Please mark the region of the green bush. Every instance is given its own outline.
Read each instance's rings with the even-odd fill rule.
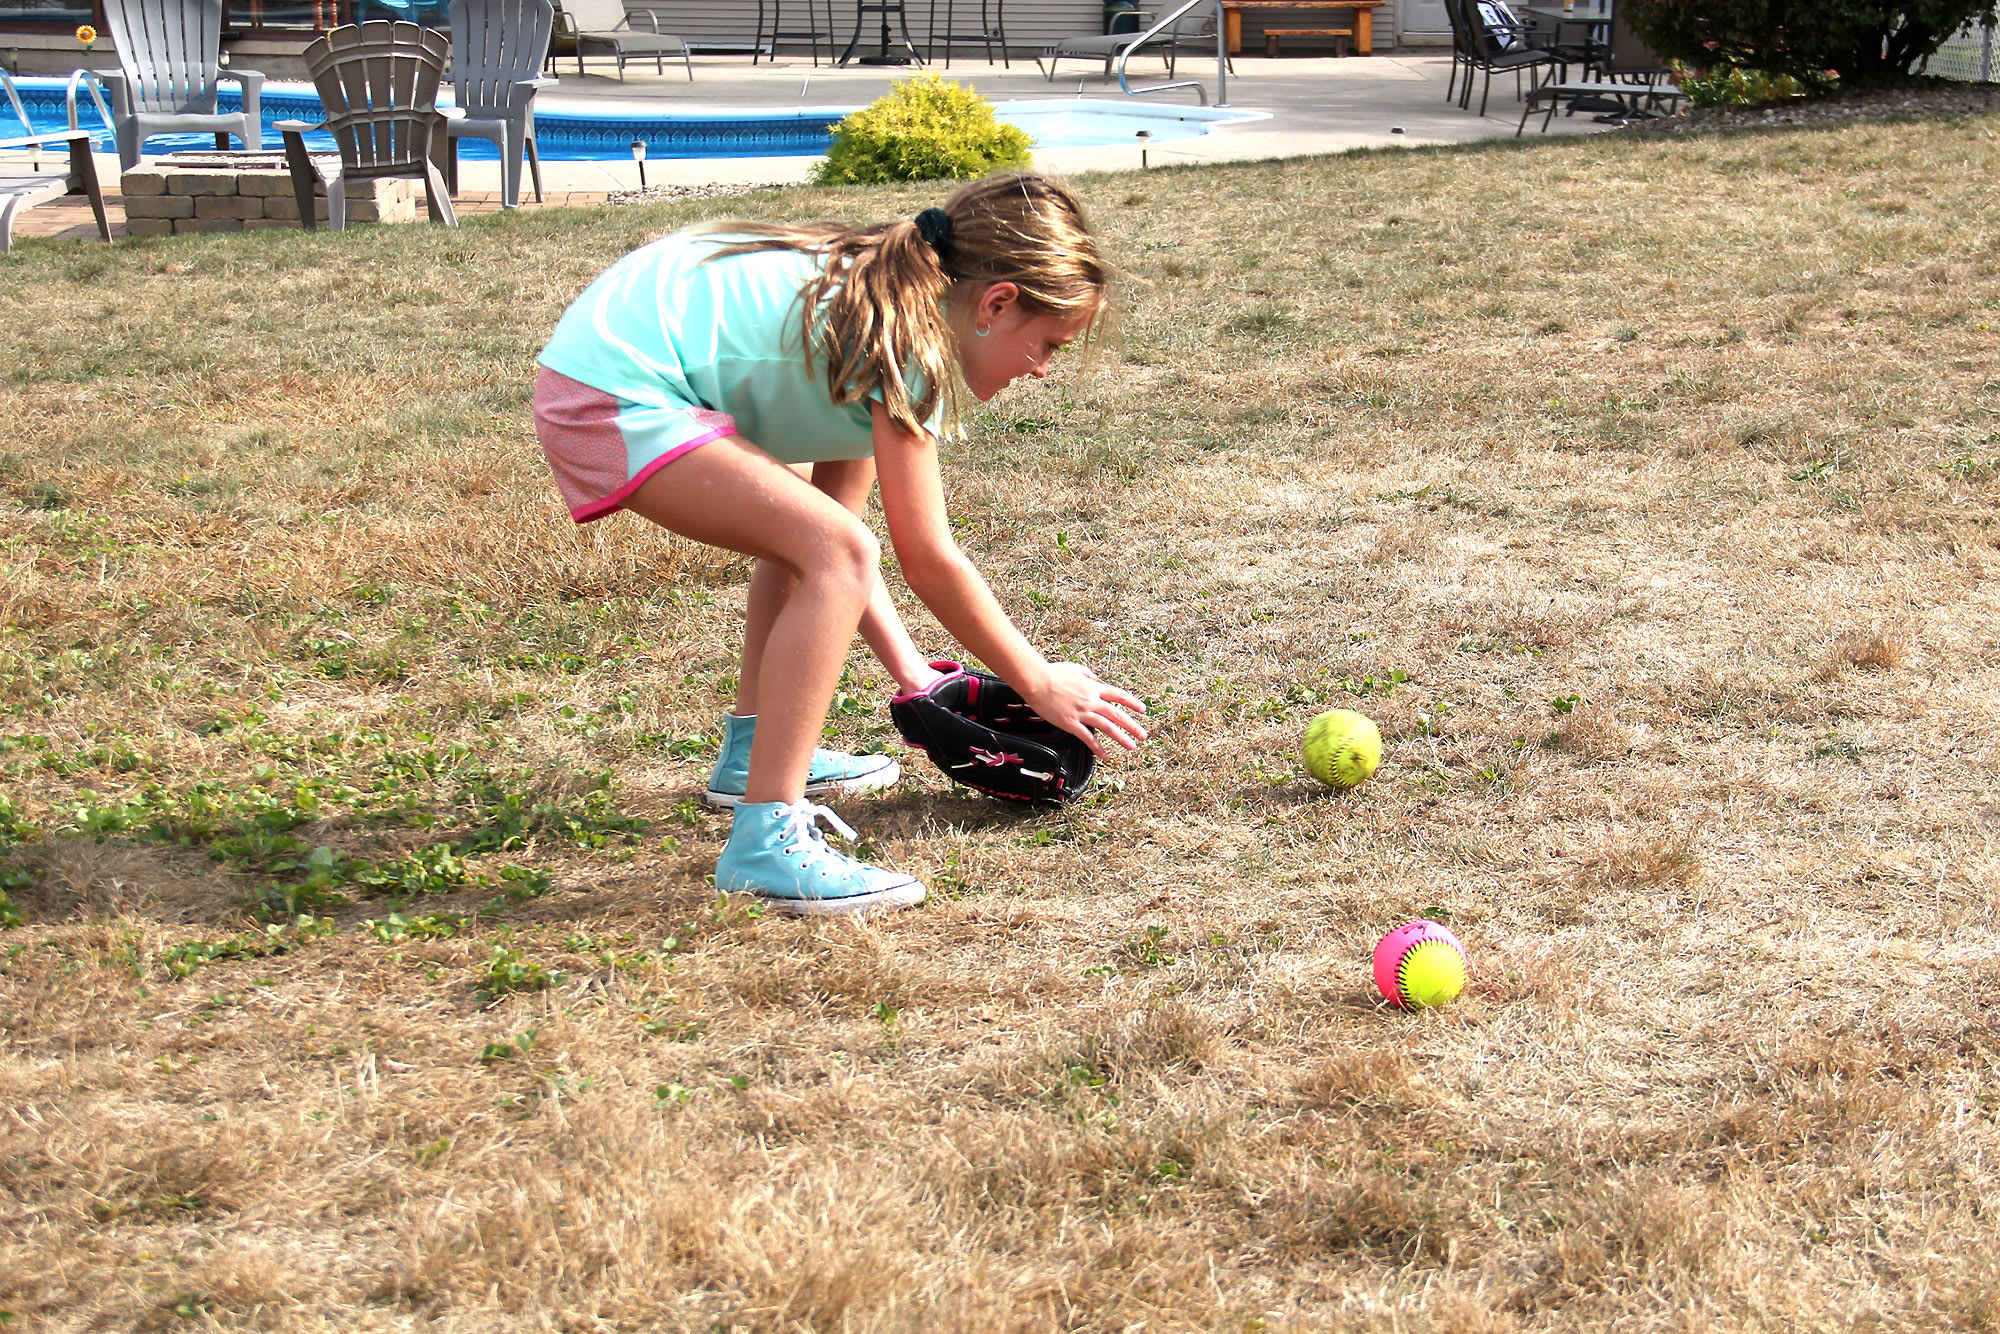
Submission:
[[[844,118],[834,128],[831,149],[813,177],[818,185],[859,184],[940,179],[974,179],[998,170],[1029,165],[1030,139],[1022,129],[996,121],[991,104],[966,85],[950,83],[933,74],[898,83],[878,101]]]
[[[1805,92],[1805,86],[1789,75],[1774,75],[1758,70],[1717,68],[1701,74],[1681,74],[1675,82],[1688,97],[1690,106],[1696,109],[1716,106],[1763,102],[1798,96]]]
[[[1636,34],[1661,56],[1698,70],[1739,69],[1795,78],[1810,91],[1825,91],[1835,83],[1862,85],[1892,81],[1912,75],[1946,39],[1973,20],[1990,24],[2000,18],[1995,0],[1620,0]]]

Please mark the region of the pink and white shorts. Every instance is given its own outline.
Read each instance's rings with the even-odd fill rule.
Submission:
[[[560,490],[577,524],[585,523],[617,510],[656,470],[702,445],[738,432],[732,416],[695,404],[656,407],[634,404],[543,367],[538,368],[534,399],[536,430]]]

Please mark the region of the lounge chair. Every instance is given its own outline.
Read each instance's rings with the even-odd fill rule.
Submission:
[[[1136,46],[1147,38],[1155,16],[1141,11],[1138,15],[1139,30],[1101,35],[1082,35],[1059,38],[1044,47],[1036,61],[1047,81],[1054,82],[1057,61],[1063,58],[1101,60],[1105,77],[1111,77],[1115,61],[1129,48]],[[1175,68],[1178,40],[1176,29],[1152,37],[1146,53],[1165,60],[1167,76],[1172,78]]]
[[[444,117],[435,102],[451,46],[447,34],[409,22],[373,21],[334,28],[305,47],[302,56],[328,117],[318,125],[289,120],[279,122],[303,228],[315,227],[315,182],[325,183],[328,222],[335,231],[345,227],[345,181],[396,178],[423,179],[430,219],[457,226],[444,180],[443,163],[448,141]],[[338,158],[307,154],[303,135],[316,130],[330,132],[339,147]]]
[[[641,6],[627,6],[619,0],[565,0],[564,8],[576,27],[574,36],[579,75],[583,74],[586,55],[609,55],[616,59],[619,80],[623,81],[625,65],[631,58],[655,58],[657,72],[664,72],[663,59],[671,55],[683,60],[689,80],[693,80],[690,48],[684,39],[660,29],[661,11]]]
[[[538,89],[556,85],[556,79],[538,77],[550,43],[554,20],[553,0],[449,0],[453,61],[453,84],[457,109],[447,122],[449,145],[447,186],[457,192],[457,140],[465,136],[488,139],[499,148],[502,165],[502,207],[519,207],[523,153],[530,168],[537,202],[543,199],[534,121],[534,98]]]
[[[221,68],[219,59],[224,0],[105,0],[105,18],[122,68],[99,75],[111,89],[114,132],[122,171],[138,166],[144,141],[151,135],[166,133],[214,133],[217,150],[227,150],[231,136],[241,140],[245,151],[261,150],[261,91],[265,76],[257,71]],[[232,114],[218,111],[219,83],[224,78],[240,84],[243,110]]]
[[[551,42],[545,60],[543,72],[552,77],[559,75],[559,58],[567,56],[574,56],[577,50],[575,38],[577,29],[573,18],[558,2],[554,10]]]
[[[88,195],[101,237],[108,243],[111,237],[107,215],[91,152],[89,132],[77,130],[0,139],[0,189],[0,256],[10,252],[15,216],[25,209],[78,191],[71,181],[80,182],[80,190]],[[10,159],[21,150],[35,150],[33,157],[39,159],[39,150],[60,145],[68,147],[68,170],[46,170],[38,160],[19,162]]]
[[[108,218],[91,151],[90,133],[79,129],[50,133],[35,133],[10,77],[0,69],[0,87],[14,119],[18,119],[25,135],[0,138],[0,255],[10,251],[14,219],[20,211],[80,189],[89,196],[102,239],[111,241]],[[67,170],[51,170],[41,159],[42,150],[60,145],[68,149]]]

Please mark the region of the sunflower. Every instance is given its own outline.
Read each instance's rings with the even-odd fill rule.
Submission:
[[[82,24],[76,30],[75,35],[78,42],[86,48],[92,46],[98,39],[98,34],[94,27],[88,24]]]

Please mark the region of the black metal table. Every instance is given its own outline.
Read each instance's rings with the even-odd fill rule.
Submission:
[[[854,33],[836,64],[842,68],[853,62],[865,66],[899,66],[924,63],[911,38],[907,25],[904,0],[861,0],[857,5]],[[855,59],[854,53],[862,38],[866,19],[869,14],[879,15],[880,45],[876,54]],[[901,44],[909,55],[891,54],[889,20],[891,14],[895,14],[901,34]]]
[[[1562,30],[1564,26],[1581,27],[1582,63],[1586,70],[1598,64],[1609,47],[1608,32],[1612,19],[1610,4],[1581,0],[1572,9],[1558,4],[1531,5],[1517,6],[1516,13],[1553,25],[1550,30],[1559,45],[1563,43]]]

